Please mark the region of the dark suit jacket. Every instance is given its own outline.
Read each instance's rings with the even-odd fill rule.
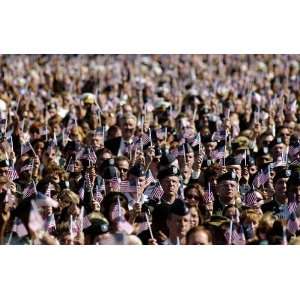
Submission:
[[[273,198],[273,200],[269,202],[262,205],[261,208],[263,212],[264,213],[268,211],[270,212],[277,213],[281,210],[279,210],[279,205]]]
[[[118,138],[111,139],[106,141],[105,143],[105,147],[110,150],[113,154],[114,155],[118,155],[118,154],[120,147],[122,138],[120,137],[116,137]]]

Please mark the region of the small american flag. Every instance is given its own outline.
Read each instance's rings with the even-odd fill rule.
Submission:
[[[111,185],[111,187],[112,189],[117,191],[117,189],[118,191],[120,187],[119,184],[119,179],[116,177],[113,178],[108,180],[107,180]]]
[[[28,232],[24,224],[17,218],[14,223],[12,228],[12,232],[15,232],[18,236],[20,238],[24,237],[24,236],[28,235]]]
[[[225,149],[224,147],[220,147],[220,148],[213,151],[212,154],[212,159],[216,160],[221,159],[223,159],[225,156]]]
[[[125,193],[132,193],[137,192],[137,186],[135,185],[130,185],[130,182],[128,181],[121,181],[120,184],[120,192]]]
[[[288,203],[288,211],[291,213],[295,212],[297,210],[299,203],[296,201],[292,201]]]
[[[20,169],[20,173],[24,172],[25,171],[30,171],[30,173],[33,169],[33,165],[34,164],[30,163],[24,166]]]
[[[146,144],[150,143],[150,138],[147,134],[143,134],[141,138],[143,144],[146,145]]]
[[[256,187],[260,187],[260,186],[265,184],[268,181],[269,177],[268,171],[266,174],[266,170],[261,170],[261,172],[255,176],[255,177],[253,181],[253,185]]]
[[[84,217],[83,216],[82,223],[82,228],[85,229],[91,226],[92,224],[89,219],[87,215]]]
[[[300,225],[298,220],[295,214],[296,213],[292,213],[290,216],[290,217],[287,223],[287,229],[290,233],[294,235],[299,229],[299,225]]]
[[[51,198],[51,191],[55,190],[55,189],[52,183],[49,183],[47,189],[45,193],[46,196]]]
[[[29,216],[29,221],[28,226],[31,230],[35,232],[36,231],[40,230],[44,228],[44,222],[38,210],[37,206],[34,201],[31,201],[31,205],[32,207]]]
[[[10,181],[13,181],[19,178],[18,174],[14,167],[9,167],[8,170],[8,177]]]
[[[156,134],[157,138],[161,140],[165,138],[165,129],[163,128],[160,128],[156,129]]]
[[[211,191],[209,192],[210,191],[205,191],[203,197],[204,203],[207,204],[214,202],[214,196],[212,192]]]
[[[178,156],[178,150],[176,147],[175,149],[171,149],[170,152],[175,158]]]
[[[236,229],[233,229],[231,235],[231,241],[230,240],[230,229],[228,229],[225,233],[224,235],[228,245],[229,244],[230,244],[230,241],[232,245],[240,244],[241,237],[239,233],[238,233]]]
[[[214,132],[212,136],[212,141],[221,141],[226,139],[226,131],[224,130],[221,130]]]
[[[131,234],[133,231],[133,227],[130,223],[125,220],[125,218],[121,218],[117,223],[117,230],[123,232],[125,232],[127,234]]]
[[[55,219],[54,214],[52,214],[48,216],[45,221],[45,230],[50,233],[52,233],[56,228],[56,223]]]
[[[159,181],[154,188],[151,193],[150,198],[158,199],[162,199],[160,198],[162,197],[164,193],[163,189],[160,184]]]
[[[31,146],[29,142],[24,143],[26,144],[21,144],[21,155],[25,154],[26,153],[31,150]]]
[[[138,223],[139,226],[138,227],[136,234],[139,235],[140,233],[149,229],[148,224],[147,222],[141,222],[143,223]]]
[[[201,144],[201,137],[200,133],[198,133],[195,139],[192,144],[192,147],[196,146],[200,144]]]
[[[300,152],[300,145],[294,146],[295,145],[291,145],[290,144],[289,149],[288,155],[292,158],[294,158],[295,155]]]
[[[249,207],[255,207],[257,203],[257,195],[256,197],[255,191],[251,191],[247,193],[244,198],[244,204]]]
[[[70,173],[74,172],[74,167],[75,169],[74,162],[70,162],[67,166],[66,171],[68,172],[72,172]]]
[[[33,183],[31,184],[23,190],[23,199],[29,198],[30,197],[35,194],[36,194],[36,188],[34,184]]]
[[[94,198],[97,202],[101,203],[103,199],[103,197],[99,186],[97,184],[95,189],[96,189],[94,196]]]
[[[79,194],[80,199],[83,200],[84,198],[85,193],[84,184],[79,190],[78,194]]]
[[[146,184],[147,186],[151,184],[151,183],[155,183],[156,181],[152,174],[151,170],[148,170],[146,176]]]

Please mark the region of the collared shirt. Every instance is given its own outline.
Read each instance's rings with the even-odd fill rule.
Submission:
[[[118,155],[119,156],[123,155],[129,152],[128,146],[133,144],[133,140],[132,138],[127,141],[125,141],[122,137],[119,150]]]

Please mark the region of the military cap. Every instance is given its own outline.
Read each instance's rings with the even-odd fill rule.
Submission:
[[[146,174],[145,170],[143,166],[139,164],[137,164],[135,165],[129,169],[129,174],[130,174],[137,177],[142,177],[146,175]]]
[[[249,139],[247,137],[241,136],[239,137],[233,142],[232,143],[232,147],[237,150],[245,150],[249,148]]]
[[[270,151],[268,147],[263,147],[256,153],[256,157],[271,156]]]
[[[109,166],[105,168],[103,172],[103,178],[107,180],[112,179],[116,177],[118,177],[118,175],[116,167],[113,166]]]
[[[108,159],[104,160],[102,164],[101,163],[101,168],[103,169],[110,166],[115,166],[115,161],[112,157],[111,159]]]
[[[94,94],[90,93],[86,93],[82,95],[81,98],[81,99],[84,103],[85,104],[95,104],[96,102],[96,98]]]
[[[281,137],[276,137],[271,143],[271,145],[270,143],[271,148],[275,146],[280,144],[284,144],[284,143]]]
[[[169,165],[175,161],[176,159],[176,157],[170,153],[163,153],[163,154],[160,159],[160,166],[164,166],[165,167]]]
[[[180,176],[180,172],[178,168],[175,166],[171,166],[163,170],[159,171],[158,175],[158,179],[162,179],[169,176]]]
[[[174,214],[180,216],[184,216],[188,214],[189,213],[189,209],[183,201],[179,199],[177,199],[171,206],[169,212],[169,214]]]
[[[231,171],[227,172],[218,177],[217,181],[218,181],[219,184],[220,182],[228,180],[229,181],[234,181],[238,182],[238,178],[236,173]]]
[[[281,170],[276,171],[276,173],[273,179],[273,183],[275,183],[278,179],[283,178],[289,178],[291,175],[291,170],[285,168],[283,169],[279,169]]]
[[[241,165],[241,159],[237,156],[229,155],[231,156],[228,156],[225,160],[225,162],[226,166],[231,165]]]

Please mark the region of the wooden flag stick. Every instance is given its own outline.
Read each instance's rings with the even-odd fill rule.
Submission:
[[[146,211],[145,213],[146,221],[148,226],[151,238],[151,239],[155,239],[154,238],[151,226],[149,219],[149,217]]]

